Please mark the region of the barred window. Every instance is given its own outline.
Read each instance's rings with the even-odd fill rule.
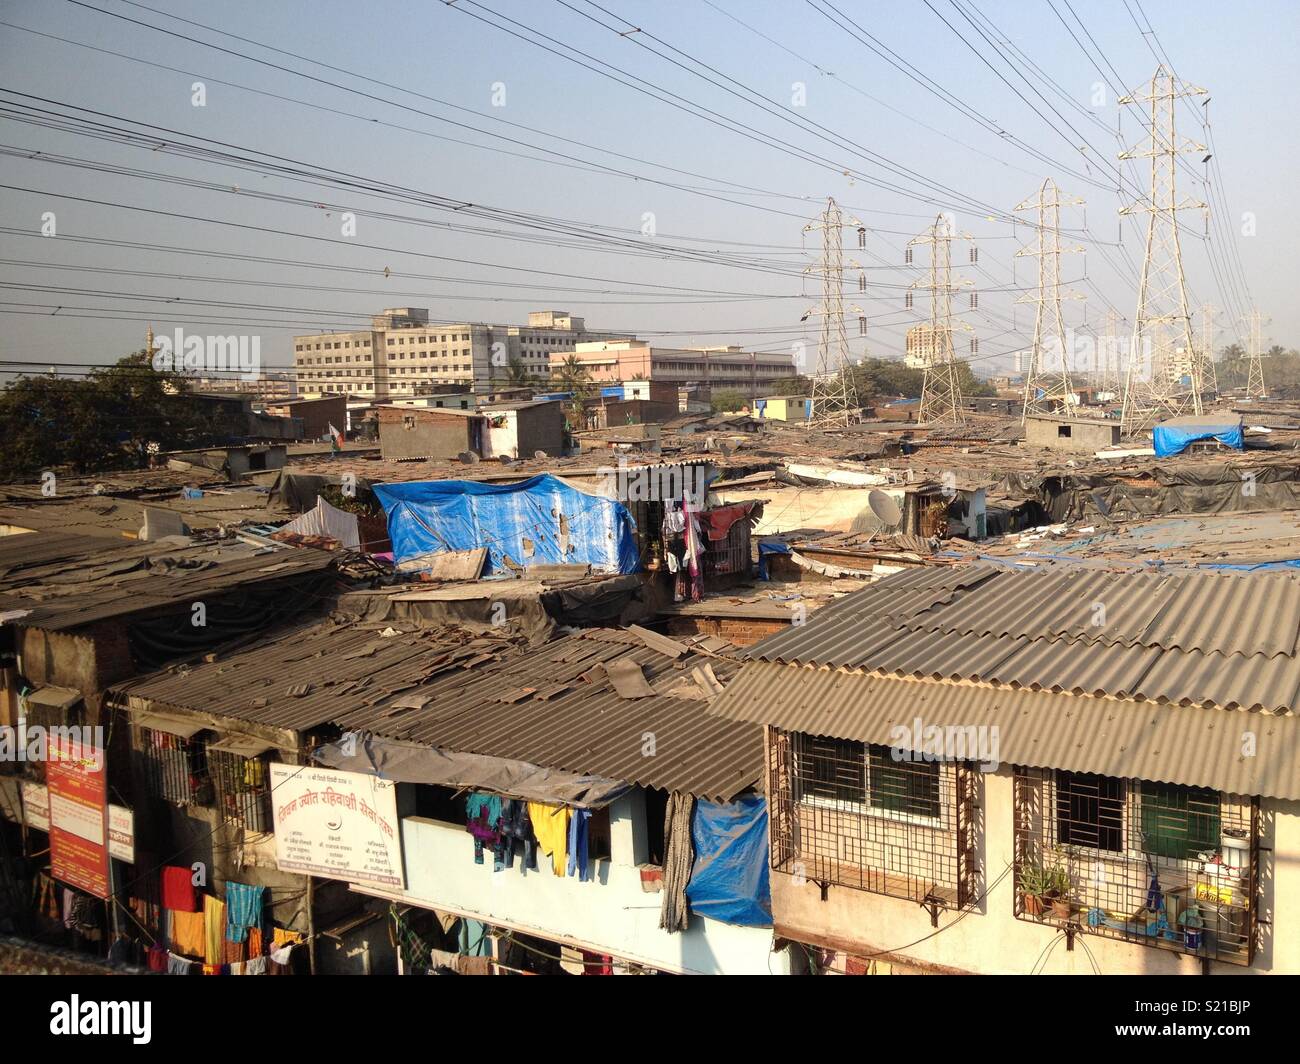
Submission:
[[[217,807],[226,820],[238,823],[250,832],[269,832],[273,830],[271,807],[269,757],[261,752],[249,754],[249,744],[227,740],[208,744],[208,757],[216,787]]]
[[[1096,775],[1057,771],[1056,812],[1060,841],[1064,844],[1078,845],[1101,850],[1118,851],[1123,849],[1123,822],[1124,788],[1121,780]]]
[[[192,736],[186,736],[151,727],[137,725],[134,747],[147,793],[154,798],[180,806],[213,804],[213,791],[207,763],[206,744]]]
[[[1203,788],[1058,771],[1016,767],[1014,779],[1016,887],[1014,909],[1017,918],[1037,921],[1229,963],[1250,965],[1256,943],[1260,829],[1258,800]]]
[[[774,731],[769,749],[769,796],[771,800],[772,867],[823,884],[836,884],[912,900],[938,908],[962,906],[972,894],[976,875],[973,844],[974,772],[963,764],[937,761],[895,761],[889,748],[857,741]]]

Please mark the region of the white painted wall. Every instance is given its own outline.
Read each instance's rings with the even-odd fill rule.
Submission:
[[[494,874],[491,852],[485,852],[483,865],[474,864],[473,838],[463,827],[420,817],[408,817],[401,820],[408,886],[403,898],[413,904],[445,910],[673,972],[715,974],[789,974],[787,953],[771,954],[772,929],[738,927],[692,915],[688,931],[671,935],[658,928],[661,894],[643,892],[637,867],[636,813],[644,809],[637,792],[618,800],[610,809],[612,859],[596,863],[596,879],[585,883],[573,878],[555,877],[545,856],[538,854],[538,870],[522,875],[518,866]]]

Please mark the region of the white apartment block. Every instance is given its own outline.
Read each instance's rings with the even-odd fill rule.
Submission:
[[[426,308],[391,308],[373,318],[370,331],[295,336],[294,341],[294,365],[300,394],[349,394],[372,399],[411,397],[424,393],[432,385],[457,384],[472,388],[506,381],[511,361],[518,360],[531,376],[542,382],[548,377],[552,353],[572,351],[578,341],[613,335],[587,332],[583,319],[562,311],[530,312],[527,326],[430,322]]]

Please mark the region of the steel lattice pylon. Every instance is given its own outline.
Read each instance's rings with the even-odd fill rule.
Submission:
[[[965,419],[959,374],[959,364],[955,356],[953,340],[954,329],[973,331],[970,325],[953,317],[951,304],[953,292],[972,283],[961,279],[954,282],[951,273],[951,243],[954,238],[973,240],[969,233],[954,234],[951,219],[941,214],[926,232],[912,239],[907,246],[929,245],[931,252],[928,280],[914,282],[911,287],[930,291],[929,339],[918,423],[960,425]]]
[[[817,369],[813,376],[811,422],[823,424],[847,424],[856,418],[860,409],[851,369],[852,365],[844,317],[843,278],[844,262],[841,232],[847,224],[862,233],[866,231],[855,218],[845,222],[841,210],[832,198],[828,198],[826,208],[816,221],[805,226],[804,233],[820,231],[822,235],[821,263],[804,271],[820,273],[822,282],[822,302],[808,313],[821,315],[821,325]],[[850,308],[861,314],[860,308]]]
[[[1259,310],[1253,308],[1247,321],[1249,327],[1248,342],[1248,378],[1246,392],[1247,398],[1268,398],[1264,381],[1262,365],[1262,320]]]
[[[1219,309],[1209,304],[1203,304],[1201,308],[1200,339],[1199,349],[1197,353],[1200,369],[1200,377],[1203,387],[1216,399],[1219,395],[1216,365],[1214,355],[1214,345],[1216,334],[1215,317]]]
[[[1069,366],[1070,345],[1067,339],[1061,304],[1064,299],[1083,299],[1081,295],[1061,288],[1060,260],[1062,253],[1083,253],[1082,246],[1061,247],[1059,236],[1059,214],[1061,205],[1075,206],[1084,203],[1078,197],[1062,199],[1060,191],[1050,176],[1044,180],[1036,199],[1026,199],[1014,209],[1018,211],[1037,211],[1036,242],[1016,252],[1017,257],[1031,256],[1038,258],[1038,284],[1035,292],[1018,298],[1017,303],[1036,303],[1035,324],[1029,364],[1026,374],[1022,418],[1022,424],[1027,415],[1069,411],[1073,395]]]
[[[1120,160],[1143,158],[1150,159],[1150,186],[1147,200],[1124,208],[1120,214],[1148,213],[1148,225],[1131,346],[1128,354],[1121,428],[1125,434],[1141,433],[1163,418],[1201,412],[1201,381],[1193,337],[1179,235],[1178,211],[1206,208],[1204,203],[1176,199],[1176,172],[1178,154],[1205,151],[1204,145],[1176,139],[1175,104],[1180,97],[1206,94],[1206,90],[1180,82],[1161,64],[1147,87],[1121,99],[1120,104],[1148,105],[1149,139],[1145,147],[1121,153]],[[1140,372],[1144,355],[1150,355],[1150,376]]]

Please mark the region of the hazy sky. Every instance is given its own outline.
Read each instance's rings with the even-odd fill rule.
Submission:
[[[984,0],[659,0],[494,0],[212,4],[189,0],[14,0],[0,5],[3,132],[0,138],[0,362],[106,363],[141,345],[145,329],[259,334],[267,367],[290,365],[293,333],[355,326],[385,306],[426,306],[435,319],[516,322],[540,307],[572,310],[595,328],[632,331],[670,344],[739,343],[779,350],[815,337],[820,281],[801,276],[821,238],[802,232],[831,195],[868,230],[864,250],[849,227],[844,244],[852,352],[901,358],[903,330],[928,312],[922,295],[908,311],[903,294],[928,260],[924,248],[904,267],[904,245],[946,209],[978,241],[978,265],[954,243],[953,269],[980,293],[976,311],[963,293],[954,306],[976,328],[983,371],[1028,341],[1033,307],[1014,303],[1035,281],[1034,260],[1012,256],[1033,234],[1004,217],[1048,176],[1087,206],[1062,210],[1063,243],[1088,249],[1066,257],[1061,273],[1087,300],[1068,305],[1071,325],[1100,325],[1108,308],[1133,315],[1144,232],[1117,212],[1148,179],[1145,163],[1118,164],[1116,85],[1130,91],[1150,80],[1162,50],[1182,78],[1210,91],[1176,106],[1180,136],[1205,141],[1199,114],[1209,114],[1218,169],[1195,151],[1179,166],[1179,198],[1220,204],[1207,242],[1201,211],[1181,215],[1191,300],[1221,307],[1219,346],[1243,334],[1237,318],[1252,298],[1272,321],[1264,335],[1289,346],[1300,340],[1292,261],[1296,246],[1297,127],[1291,101],[1300,18],[1291,2]],[[1145,127],[1124,107],[1123,139],[1138,143]],[[53,212],[56,236],[40,235],[46,212]],[[194,158],[198,146],[237,158]],[[707,110],[723,128],[685,110]]]

